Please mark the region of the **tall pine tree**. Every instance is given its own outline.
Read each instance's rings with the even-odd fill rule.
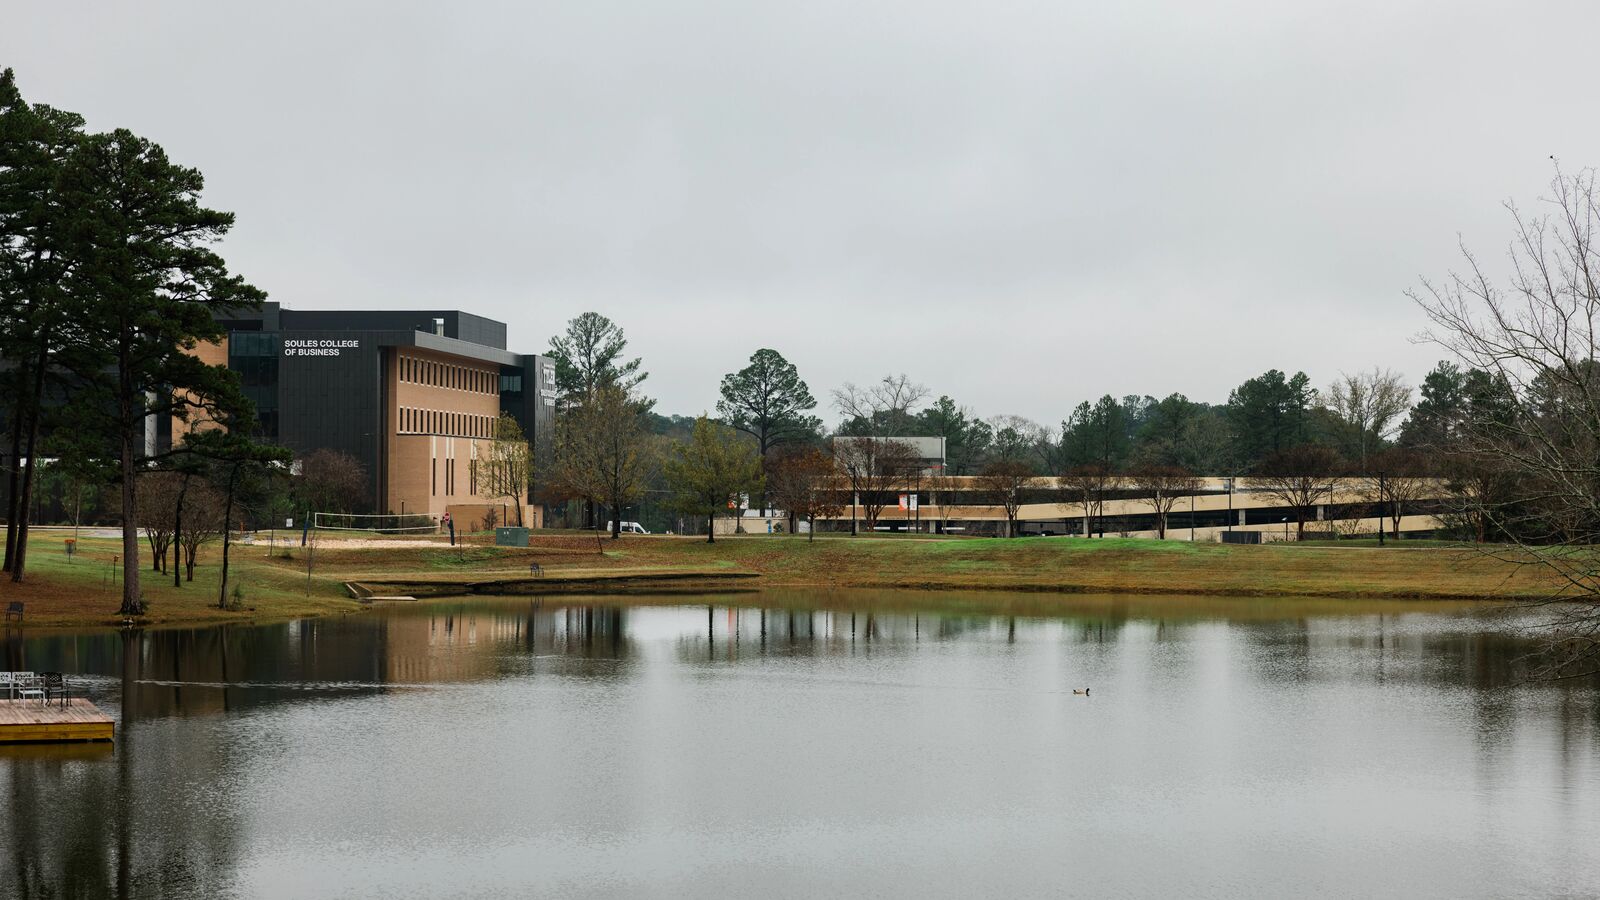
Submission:
[[[214,314],[259,305],[265,294],[229,272],[222,258],[210,248],[233,227],[233,214],[204,208],[198,199],[204,183],[199,171],[172,163],[159,146],[124,129],[83,138],[68,158],[62,174],[68,252],[74,260],[67,284],[77,313],[75,376],[81,387],[73,406],[100,411],[80,424],[100,428],[117,461],[123,534],[123,591],[120,615],[143,614],[135,511],[138,473],[160,452],[148,429],[162,417],[183,418],[238,398],[237,379],[226,367],[205,364],[191,352],[200,341],[218,341],[224,333]]]

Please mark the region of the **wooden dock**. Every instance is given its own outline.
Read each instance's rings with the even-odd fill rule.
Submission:
[[[65,708],[55,704],[44,705],[37,700],[0,700],[0,743],[45,742],[112,741],[115,721],[87,700],[76,697]]]

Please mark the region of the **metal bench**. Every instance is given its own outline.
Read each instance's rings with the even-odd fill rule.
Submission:
[[[529,570],[530,576],[542,577],[544,573],[542,566],[536,562],[531,562],[529,565]]]
[[[5,616],[7,621],[10,621],[13,617],[20,622],[24,616],[24,603],[21,601],[11,601],[7,607]]]

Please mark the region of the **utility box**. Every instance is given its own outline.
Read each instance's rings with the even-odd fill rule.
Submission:
[[[495,532],[495,542],[496,546],[520,547],[527,547],[529,543],[529,529],[525,527],[496,527]]]
[[[1237,544],[1262,544],[1262,533],[1257,531],[1235,531],[1233,532],[1222,532],[1221,537],[1222,543]]]

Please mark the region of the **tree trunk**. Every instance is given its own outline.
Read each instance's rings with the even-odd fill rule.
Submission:
[[[218,609],[225,609],[227,593],[229,569],[229,554],[231,530],[231,516],[239,464],[235,463],[230,472],[223,521],[223,540],[219,592]]]
[[[11,570],[12,581],[20,583],[24,578],[33,500],[33,488],[36,470],[37,438],[39,427],[39,408],[42,398],[37,391],[29,417],[25,450],[27,461],[23,471],[21,490],[16,513],[16,538]],[[42,385],[43,379],[38,377],[35,384]]]
[[[186,472],[183,477],[175,508],[175,513],[173,537],[173,562],[172,571],[174,588],[181,588],[180,571],[180,554],[186,550],[183,540],[182,519],[183,505],[191,476]]]
[[[135,516],[135,468],[130,435],[124,434],[121,441],[121,511],[123,519],[123,590],[119,615],[137,616],[143,614],[143,605],[139,588],[138,537]]]
[[[133,418],[133,404],[125,384],[119,392],[120,437],[121,505],[123,536],[123,587],[120,614],[126,616],[139,616],[144,612],[139,579],[135,476],[136,472],[135,425],[143,425],[143,420]]]
[[[715,513],[708,514],[708,543],[714,543],[715,541],[714,523],[715,519]]]
[[[18,372],[17,401],[13,407],[10,451],[6,541],[3,570],[12,571],[17,533],[18,510],[17,506],[20,495],[20,470],[22,454],[22,430],[25,413],[21,399],[26,393],[26,375]]]

